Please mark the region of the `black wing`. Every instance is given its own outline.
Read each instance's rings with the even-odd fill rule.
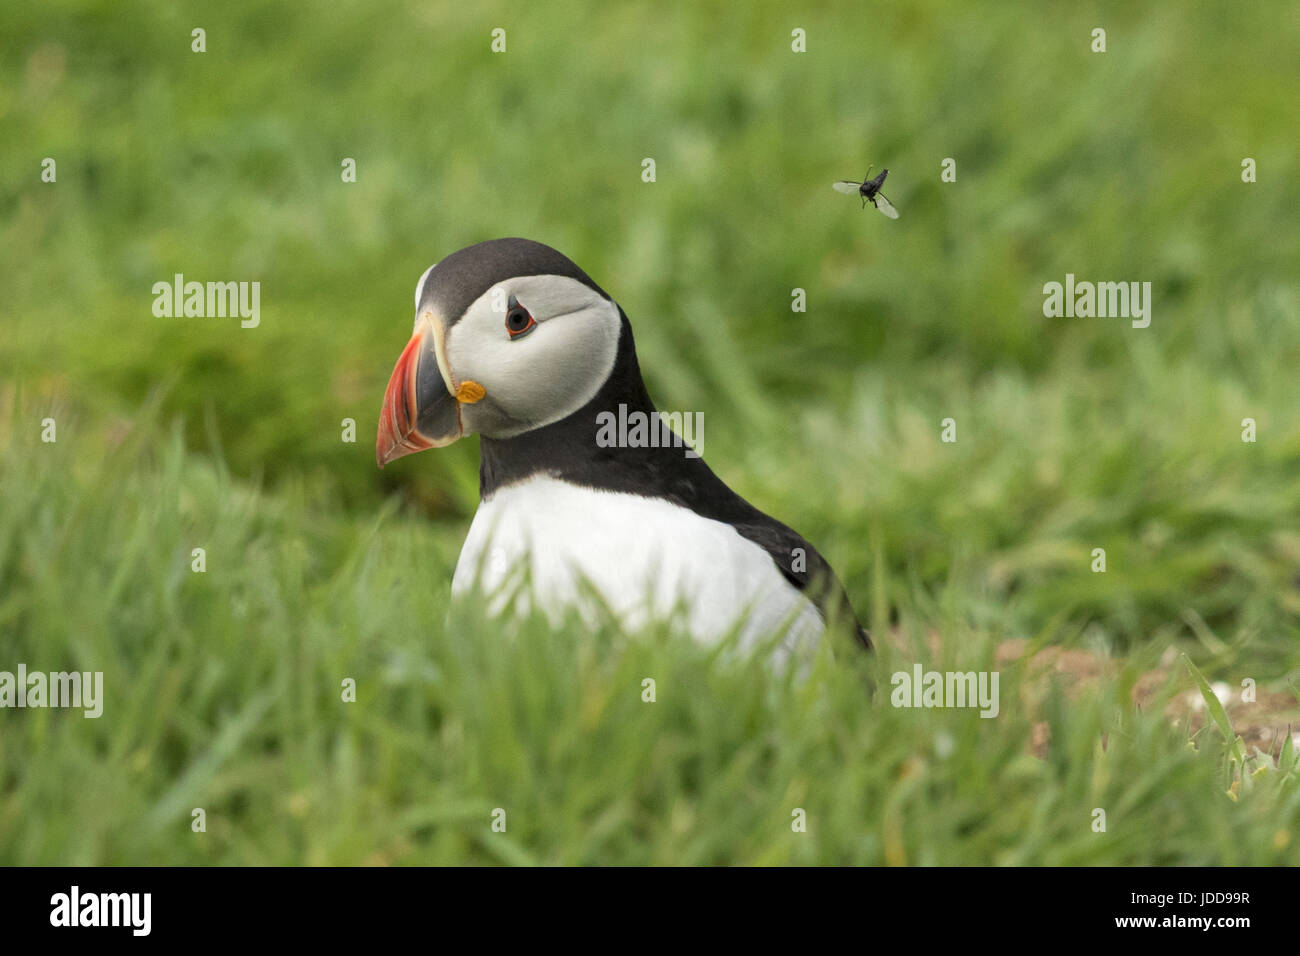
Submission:
[[[814,547],[795,531],[764,514],[757,512],[762,521],[734,525],[738,533],[757,544],[765,550],[786,579],[799,590],[818,608],[828,625],[837,622],[851,626],[858,642],[869,651],[873,647],[869,634],[859,621],[852,607],[846,591],[831,567]],[[803,570],[795,570],[797,552],[801,552]]]

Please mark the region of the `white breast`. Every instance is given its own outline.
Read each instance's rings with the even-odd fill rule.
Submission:
[[[491,598],[490,613],[500,613],[511,600],[511,586],[529,579],[532,585],[514,598],[513,607],[519,614],[538,606],[557,624],[570,607],[592,620],[599,605],[588,592],[592,588],[629,629],[669,617],[680,603],[692,635],[701,640],[716,640],[740,623],[743,645],[782,631],[787,650],[819,636],[825,628],[820,613],[777,569],[768,553],[729,526],[660,499],[580,487],[541,476],[500,490],[478,508],[459,559],[451,589],[458,595],[476,588]]]

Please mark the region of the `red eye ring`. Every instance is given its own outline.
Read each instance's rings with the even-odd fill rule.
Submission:
[[[523,309],[507,314],[506,327],[509,336],[513,339],[525,335],[535,327],[536,322],[531,315]]]
[[[505,321],[505,325],[509,336],[512,340],[523,336],[530,332],[537,324],[531,313],[519,303],[512,294],[509,300]]]

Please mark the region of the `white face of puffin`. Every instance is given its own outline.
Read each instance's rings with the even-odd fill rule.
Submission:
[[[584,283],[563,275],[529,275],[500,280],[472,302],[459,318],[439,315],[424,294],[427,282],[437,282],[437,266],[422,275],[416,290],[417,310],[412,337],[392,373],[380,417],[376,456],[380,466],[406,454],[449,444],[464,434],[476,432],[491,438],[509,438],[568,417],[593,398],[614,368],[622,323],[617,306]]]
[[[485,392],[479,401],[461,404],[463,432],[476,432],[491,438],[508,438],[568,417],[590,401],[607,379],[615,363],[621,325],[617,306],[584,284],[566,276],[522,276],[503,281],[478,298],[445,335],[446,373],[450,373],[452,393],[467,380],[478,383]]]

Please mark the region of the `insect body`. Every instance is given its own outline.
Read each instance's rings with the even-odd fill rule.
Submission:
[[[892,219],[899,219],[899,212],[880,191],[882,185],[888,173],[888,169],[883,169],[881,173],[873,179],[865,177],[863,182],[849,181],[838,181],[833,184],[833,188],[841,192],[849,194],[859,194],[863,201],[863,208],[869,202],[883,214]],[[874,167],[869,167],[867,176],[870,177],[870,170]]]

